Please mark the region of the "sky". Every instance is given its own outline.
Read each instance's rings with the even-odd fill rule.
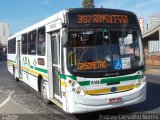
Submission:
[[[69,8],[74,8],[81,7],[81,4],[82,0],[0,0],[0,22],[5,22],[9,24],[10,29],[10,33],[14,34],[15,33],[27,27],[32,25],[37,22],[46,18],[61,10]],[[146,24],[148,20],[148,16],[152,15],[153,14],[160,13],[160,0],[94,0],[95,2],[95,7],[99,8],[103,5],[103,8],[108,8],[119,9],[128,10],[133,12],[136,13],[138,18],[144,18]]]

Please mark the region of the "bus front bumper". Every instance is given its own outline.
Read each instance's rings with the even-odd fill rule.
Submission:
[[[146,100],[146,82],[138,88],[135,88],[132,90],[124,92],[111,94],[101,95],[91,96],[93,95],[88,95],[82,96],[75,93],[71,92],[68,93],[68,111],[66,112],[73,113],[83,113],[96,111],[108,109],[120,107],[136,104],[140,103]],[[115,98],[119,98],[121,99],[120,101],[116,103],[112,103],[112,105],[109,101],[112,99],[117,99]]]

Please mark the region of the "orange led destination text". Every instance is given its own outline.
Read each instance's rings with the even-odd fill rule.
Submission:
[[[91,70],[104,69],[106,68],[106,62],[104,61],[97,61],[95,62],[86,62],[78,63],[78,70],[83,71],[87,70]]]
[[[113,24],[111,23],[116,24],[114,23],[123,24],[127,24],[128,22],[128,16],[126,15],[120,15],[112,14],[114,15],[104,14],[90,14],[88,15],[77,15],[78,21],[76,22],[81,23],[104,23]]]

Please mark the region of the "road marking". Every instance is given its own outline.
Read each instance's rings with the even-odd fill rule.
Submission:
[[[7,99],[0,104],[0,108],[4,105],[10,100],[11,96],[15,91],[12,91],[9,95]]]

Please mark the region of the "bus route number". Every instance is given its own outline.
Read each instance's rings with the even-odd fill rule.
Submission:
[[[92,21],[92,16],[90,15],[79,15],[77,16],[78,18],[78,23],[91,23]]]

